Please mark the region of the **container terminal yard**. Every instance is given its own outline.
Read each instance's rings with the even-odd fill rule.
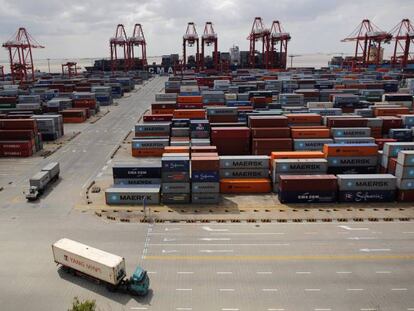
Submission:
[[[84,71],[73,61],[64,62],[60,73],[38,73],[32,55],[42,46],[22,27],[3,46],[10,58],[10,69],[0,69],[0,234],[3,254],[0,258],[0,299],[2,310],[67,310],[74,297],[95,300],[99,310],[299,310],[414,310],[413,280],[414,198],[414,65],[413,51],[414,29],[409,19],[403,19],[392,31],[384,32],[366,18],[344,41],[355,45],[355,55],[348,57],[334,57],[326,68],[289,67],[288,43],[295,38],[275,19],[267,29],[263,18],[256,17],[248,34],[249,51],[239,51],[235,46],[228,52],[220,52],[220,38],[212,22],[206,22],[203,33],[199,36],[195,23],[189,22],[182,37],[182,53],[162,57],[162,64],[147,64],[145,24],[135,23],[131,38],[121,23],[108,43],[109,59],[98,60]],[[392,48],[392,58],[384,59],[384,46],[388,42]]]

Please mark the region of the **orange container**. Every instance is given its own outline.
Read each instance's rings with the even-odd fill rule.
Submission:
[[[86,118],[84,117],[64,117],[63,119],[63,123],[82,123],[86,121]]]
[[[178,96],[177,99],[177,103],[202,103],[202,96]]]
[[[288,114],[284,115],[288,118],[288,123],[291,124],[321,124],[322,120],[322,119],[321,115],[317,114],[310,113],[307,113],[303,114]]]
[[[191,155],[192,158],[205,157],[217,157],[219,156],[217,152],[195,152],[194,154],[194,151]]]
[[[330,130],[328,129],[291,129],[291,137],[294,138],[330,138]]]
[[[132,156],[137,157],[161,157],[164,152],[164,149],[159,148],[156,148],[152,149],[132,149]]]
[[[349,156],[349,157],[372,156],[378,156],[378,145],[372,144],[368,145],[345,145],[341,146],[338,144],[325,144],[323,147],[323,152],[325,155],[325,157],[345,157]]]
[[[408,114],[410,113],[409,108],[405,107],[400,107],[402,108],[375,108],[374,111],[374,115],[377,116],[396,116],[399,114]]]
[[[186,146],[167,146],[165,147],[164,148],[164,153],[189,153],[190,151],[190,147]]]
[[[271,192],[271,179],[220,179],[220,192],[223,193],[267,193]]]
[[[174,118],[178,118],[195,119],[205,119],[206,115],[205,110],[203,109],[176,109],[173,114]]]

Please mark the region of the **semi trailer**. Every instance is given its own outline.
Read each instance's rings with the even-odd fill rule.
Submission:
[[[32,177],[29,181],[29,189],[25,194],[27,200],[32,201],[37,200],[39,196],[43,193],[50,184],[55,181],[59,178],[60,168],[58,162],[52,162],[47,165],[39,172]]]

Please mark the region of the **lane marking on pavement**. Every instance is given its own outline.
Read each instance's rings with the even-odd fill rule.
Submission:
[[[228,272],[224,271],[215,272],[218,274],[231,274],[234,272],[226,271]]]
[[[305,234],[309,235],[313,235],[318,233],[316,232],[305,232]]]
[[[413,311],[414,309],[414,308],[407,308],[407,311]]]
[[[176,291],[192,291],[192,288],[177,288]]]
[[[147,274],[157,274],[157,272],[155,271],[147,271]]]
[[[378,311],[378,309],[374,308],[362,308],[359,310],[364,311]]]
[[[272,288],[266,288],[262,289],[262,291],[267,292],[274,292],[278,291],[278,289]]]
[[[231,253],[235,251],[231,250],[211,250],[207,249],[205,250],[199,250],[200,253]]]
[[[310,291],[311,292],[316,291],[320,291],[320,289],[316,288],[309,288],[307,289],[303,289],[306,291]]]
[[[102,170],[106,170],[108,167],[108,165],[104,165],[106,166],[103,166]]]
[[[315,308],[314,311],[330,311],[333,309],[329,308]]]
[[[145,307],[132,307],[129,309],[134,310],[147,310],[147,308]]]
[[[228,241],[232,239],[228,238],[201,238],[198,240],[203,241]]]
[[[414,234],[414,232],[403,232],[403,234]]]
[[[307,271],[298,271],[294,273],[298,274],[311,274],[311,272]]]
[[[194,272],[190,271],[178,271],[177,274],[194,274]]]
[[[110,159],[105,163],[110,164],[112,161],[112,159]]]
[[[269,275],[273,273],[270,271],[259,271],[255,273],[260,274],[266,275],[264,274]]]
[[[202,247],[209,246],[288,246],[291,244],[287,243],[250,243],[202,243],[204,244],[196,243],[174,243],[176,244],[171,243],[165,244],[167,243],[153,243],[150,245],[155,246],[198,246]]]
[[[351,240],[376,240],[379,238],[373,237],[349,237],[346,239]]]
[[[252,261],[290,261],[294,260],[303,261],[328,261],[332,260],[337,261],[352,261],[365,260],[369,261],[384,260],[414,260],[414,254],[398,255],[379,255],[359,254],[357,255],[318,255],[300,256],[296,255],[288,256],[252,256],[254,255],[246,256],[193,256],[180,256],[176,255],[164,256],[154,256],[156,255],[145,256],[145,259],[152,260],[219,260],[217,261],[223,260],[224,261],[229,260]]]
[[[223,292],[226,291],[226,292],[229,291],[230,292],[231,290],[231,292],[235,291],[235,289],[229,288],[223,288],[218,290]]]
[[[348,288],[347,291],[364,291],[364,289],[360,288]]]
[[[337,226],[340,228],[351,231],[362,231],[369,230],[369,228],[364,228],[366,227],[362,228],[361,227],[359,228],[352,228],[348,226],[342,225],[341,226]]]
[[[176,250],[164,250],[163,248],[162,253],[178,253],[178,251]]]
[[[395,291],[406,291],[409,289],[405,288],[393,288],[390,290]]]
[[[176,239],[174,238],[164,238],[163,241],[165,242],[169,242],[176,241]]]
[[[381,274],[390,274],[393,272],[389,271],[377,271],[374,273]]]
[[[179,310],[186,311],[186,310],[190,311],[193,309],[190,307],[177,307],[176,310]]]
[[[271,311],[283,311],[286,309],[280,308],[269,308],[266,310]]]
[[[243,235],[247,235],[251,236],[256,235],[285,235],[285,233],[277,232],[254,232],[250,233],[244,232],[237,233],[231,232],[219,232],[221,233],[216,232],[212,232],[209,234],[216,235],[236,235],[238,236]]]
[[[363,248],[365,249],[360,249],[361,252],[387,252],[392,250],[390,249],[373,249]]]
[[[177,231],[182,229],[180,228],[167,228],[169,227],[165,228],[165,231]]]
[[[97,176],[98,178],[102,176],[103,174],[103,172],[100,172]]]
[[[239,311],[239,309],[237,308],[223,308],[220,310],[225,311]]]
[[[213,232],[211,231],[220,232],[226,232],[230,230],[228,229],[212,229],[211,227],[207,226],[203,226],[202,229],[208,231]]]
[[[348,271],[338,271],[335,273],[340,274],[352,274],[352,272]]]

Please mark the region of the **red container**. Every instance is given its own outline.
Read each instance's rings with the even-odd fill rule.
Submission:
[[[394,128],[401,128],[403,127],[403,123],[402,119],[397,117],[391,116],[379,116],[378,118],[382,119],[383,120],[383,124],[382,129],[383,134],[387,134],[389,133],[389,129]]]
[[[287,138],[254,138],[252,141],[252,148],[255,149],[273,149],[273,151],[277,151],[282,149],[285,150],[292,150],[293,145],[292,140],[293,139]]]
[[[253,128],[251,129],[252,137],[257,138],[290,138],[291,134],[290,129],[289,127],[276,127],[274,128]]]
[[[219,160],[218,156],[205,156],[203,157],[192,157],[191,162],[191,170],[194,171],[217,171],[220,169]]]
[[[34,137],[34,132],[31,130],[0,130],[0,141],[17,140],[32,140]]]
[[[334,117],[336,118],[327,117],[327,126],[330,127],[366,127],[367,125],[368,120],[364,118],[340,118]]]
[[[178,103],[178,109],[202,109],[203,107],[203,103],[199,102],[201,103]]]
[[[288,118],[284,116],[249,116],[248,119],[248,123],[249,127],[254,128],[260,128],[279,127],[288,127]]]
[[[291,124],[313,124],[320,125],[322,121],[322,119],[321,115],[312,113],[307,113],[301,114],[297,113],[299,114],[285,114],[288,119],[288,123]]]
[[[211,131],[211,135],[212,141],[217,139],[226,138],[250,138],[250,129],[246,127],[212,127]]]
[[[414,201],[414,190],[398,190],[397,201],[402,202],[410,202]]]
[[[200,152],[204,153],[208,152],[209,153],[213,153],[217,152],[217,150],[216,146],[192,146],[191,149],[191,153],[196,153]]]
[[[208,119],[210,123],[233,123],[238,121],[238,116],[236,115],[211,115],[206,118]]]
[[[337,179],[335,175],[281,175],[279,178],[279,186],[281,191],[337,191]]]
[[[171,114],[151,114],[147,115],[144,115],[143,117],[143,121],[146,122],[156,122],[171,121],[173,117],[173,115]]]
[[[387,173],[395,175],[396,168],[397,164],[397,158],[389,158],[387,169]]]
[[[20,129],[29,129],[35,131],[33,132],[37,132],[37,124],[35,120],[31,119],[1,119],[0,122],[0,129],[9,129],[13,130]]]
[[[390,142],[397,142],[397,140],[396,139],[386,138],[378,138],[380,139],[375,139],[375,142],[378,146],[380,151],[381,150],[382,150],[385,143]]]
[[[152,103],[151,105],[151,109],[177,109],[178,107],[178,105],[174,102],[163,102],[159,103]]]

